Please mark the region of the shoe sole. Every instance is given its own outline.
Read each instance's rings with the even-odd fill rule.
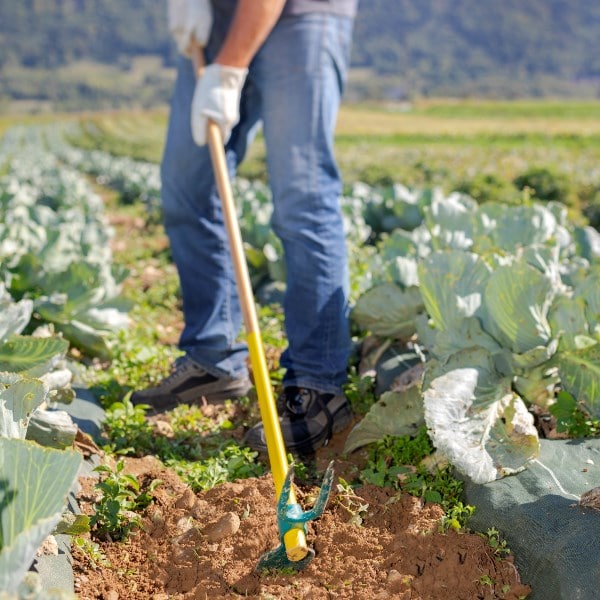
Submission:
[[[211,391],[200,392],[196,389],[190,389],[175,395],[158,395],[154,398],[149,398],[134,402],[134,404],[144,404],[148,405],[153,413],[161,413],[173,409],[182,404],[197,404],[202,397],[209,403],[216,403],[230,399],[232,400],[247,395],[252,386],[249,381],[242,383],[237,382],[235,386],[228,388]]]
[[[208,391],[208,392],[199,393],[193,390],[194,389],[177,394],[180,399],[179,404],[196,402],[200,398],[205,398],[207,402],[217,402],[246,396],[251,387],[249,383],[248,385],[237,385],[227,389],[220,389],[213,392]]]

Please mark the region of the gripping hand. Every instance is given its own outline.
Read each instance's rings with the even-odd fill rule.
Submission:
[[[209,119],[215,122],[220,128],[224,143],[228,140],[232,129],[239,120],[239,106],[241,93],[247,74],[247,69],[213,63],[206,67],[203,74],[197,81],[191,107],[191,125],[194,141],[199,145],[207,144],[207,123]]]

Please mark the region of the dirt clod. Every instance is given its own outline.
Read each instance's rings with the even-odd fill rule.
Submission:
[[[219,542],[224,539],[237,533],[240,527],[240,518],[235,512],[229,512],[224,515],[215,523],[208,526],[204,531],[204,533],[209,543],[214,542]]]

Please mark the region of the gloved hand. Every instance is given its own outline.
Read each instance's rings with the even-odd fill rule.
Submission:
[[[201,47],[206,46],[212,26],[213,19],[212,14],[212,8],[209,0],[168,0],[168,20],[169,30],[175,41],[179,52],[186,56],[190,57],[190,46],[193,35]]]
[[[220,128],[224,143],[228,141],[232,129],[239,119],[239,107],[241,92],[248,72],[246,68],[233,67],[214,63],[206,67],[202,76],[197,82],[191,106],[191,125],[194,141],[201,146],[207,144],[207,119],[213,120]]]

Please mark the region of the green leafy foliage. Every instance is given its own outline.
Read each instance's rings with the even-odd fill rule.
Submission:
[[[578,404],[574,397],[566,391],[561,391],[557,396],[555,403],[549,407],[550,413],[556,418],[557,424],[557,431],[560,433],[566,433],[571,437],[578,438],[591,437],[600,434],[600,420],[589,415],[582,406]]]
[[[359,415],[366,415],[377,399],[375,392],[375,378],[370,375],[360,376],[354,366],[349,371],[348,380],[344,387],[344,393],[351,405],[353,413]]]
[[[433,454],[434,449],[426,429],[423,426],[415,436],[385,437],[381,440],[372,444],[369,449],[369,463],[361,473],[361,479],[367,483],[399,489],[428,501],[440,504],[447,513],[444,527],[463,528],[474,510],[470,507],[464,506],[461,501],[463,484],[452,476],[450,465],[436,466],[432,469],[428,468],[426,458]]]
[[[105,425],[105,434],[107,438],[106,450],[119,454],[140,456],[152,454],[176,471],[189,486],[196,491],[206,490],[226,481],[262,475],[265,467],[257,461],[257,453],[236,443],[223,434],[232,428],[232,423],[226,418],[218,419],[205,417],[198,406],[181,405],[168,413],[168,417],[172,434],[168,436],[158,434],[145,417],[148,406],[142,405],[133,406],[128,399],[114,404],[107,410]]]
[[[89,562],[95,567],[110,566],[110,563],[100,549],[99,544],[83,536],[74,536],[73,541],[74,545],[84,554]]]
[[[544,388],[547,403],[552,401],[560,382],[547,372],[570,352],[572,367],[595,366],[595,351],[590,351],[598,336],[597,279],[590,278],[590,266],[595,259],[593,237],[585,254],[579,254],[581,243],[559,206],[549,202],[542,207],[526,202],[524,206],[508,208],[492,201],[481,207],[466,197],[396,188],[369,203],[363,200],[379,193],[367,187],[343,200],[343,211],[348,223],[348,238],[353,258],[369,256],[369,263],[360,266],[361,279],[354,276],[353,287],[357,294],[383,283],[428,296],[417,298],[422,308],[409,321],[406,336],[416,334],[429,361],[427,385],[449,374],[438,365],[454,366],[452,380],[464,385],[463,367],[473,369],[473,365],[458,364],[465,353],[490,367],[473,388],[482,406],[492,400],[492,411],[501,406],[505,423],[482,428],[492,432],[492,446],[509,437],[516,408],[502,405],[495,393],[512,388],[527,401]],[[180,407],[163,418],[164,432],[146,420],[145,407],[134,407],[125,399],[128,391],[157,382],[167,371],[173,357],[153,333],[165,310],[174,312],[180,308],[173,271],[167,281],[131,296],[138,301],[134,319],[147,322],[133,334],[118,333],[108,341],[116,359],[95,363],[94,375],[108,412],[107,447],[110,452],[139,455],[151,452],[178,471],[197,491],[239,477],[261,474],[264,468],[251,451],[239,447],[237,421],[225,410],[209,421],[198,407]],[[389,444],[369,465],[364,480],[394,486],[429,500],[442,502],[452,496],[453,484],[415,456],[404,457]],[[70,248],[68,230],[48,235],[54,224],[50,211],[25,211],[38,219],[24,219],[17,230],[34,246],[39,243],[50,266],[62,272],[64,258],[53,250]],[[355,406],[376,406],[362,422],[372,425],[369,435],[381,435],[402,411],[397,397],[384,396],[376,403],[370,381],[351,381],[348,391]],[[278,265],[281,255],[262,226],[268,221],[267,211],[248,223],[246,243],[259,253],[256,274],[260,286],[281,276]],[[282,311],[271,303],[260,315],[266,344],[277,353],[285,346]],[[21,271],[14,288],[24,295],[23,282],[35,282],[41,263],[21,256],[17,247]],[[447,504],[445,527],[459,529],[471,511],[454,498]],[[241,207],[247,213],[270,202],[259,185],[246,186],[245,193],[257,195]],[[43,292],[37,282],[31,292],[46,307],[64,301]],[[593,396],[593,379],[590,385],[577,373],[570,379],[571,385]],[[572,300],[577,305],[556,316],[556,298]],[[95,295],[83,285],[75,284],[74,302]],[[54,210],[57,196],[49,192],[39,204]],[[400,324],[389,316],[391,303],[383,302],[383,315],[394,328]],[[535,281],[534,290],[552,290],[537,297],[520,279]],[[164,250],[151,256],[163,266],[169,255]],[[140,199],[145,192],[139,180],[130,188]],[[363,508],[356,497],[350,505],[359,518]],[[366,204],[371,212],[368,227],[362,214]],[[143,493],[132,486],[128,502]],[[87,276],[93,285],[93,271],[72,269]],[[376,241],[366,254],[354,250]],[[450,272],[450,278],[436,289],[436,283]],[[383,326],[377,333],[386,338],[390,331]],[[501,448],[498,454],[504,466],[508,462]],[[67,275],[56,278],[63,283],[72,281]],[[246,399],[237,404],[244,410],[250,401]],[[425,322],[431,337],[421,334]],[[90,237],[100,236],[92,224]],[[22,239],[13,232],[5,240]],[[418,269],[419,263],[428,265],[422,274]],[[400,315],[410,306],[400,304]],[[338,490],[349,498],[350,489]],[[281,288],[271,287],[270,292],[281,293]],[[503,300],[500,306],[493,305],[499,296]],[[420,401],[420,389],[415,389],[415,398]],[[508,284],[516,289],[504,294]],[[141,253],[131,260],[136,266]],[[495,287],[488,282],[497,276]],[[528,313],[520,320],[519,310]],[[427,479],[437,473],[437,481]]]
[[[470,199],[454,194],[447,197],[436,195],[423,208],[423,224],[411,231],[397,231],[381,242],[378,267],[385,270],[402,260],[416,260],[417,282],[427,317],[414,316],[418,342],[427,354],[423,391],[425,419],[438,449],[474,481],[484,482],[521,470],[539,451],[538,435],[526,404],[534,403],[545,408],[553,403],[560,386],[574,394],[590,414],[596,416],[600,372],[598,368],[598,337],[597,256],[592,244],[577,244],[578,229],[568,221],[565,206],[551,201],[546,205],[530,202],[517,206],[489,202],[479,206]],[[374,313],[358,324],[381,337],[392,337],[396,330],[385,321],[393,312],[383,316]],[[370,415],[380,408],[376,403],[363,421],[368,424]],[[377,283],[363,295],[364,299],[377,289]],[[585,248],[586,257],[577,253]],[[384,426],[380,434],[390,433]]]
[[[560,360],[556,360],[563,388],[577,399],[586,410],[597,419],[600,418],[600,343],[596,343],[583,349],[561,353]]]
[[[477,173],[470,179],[464,179],[457,183],[455,187],[456,191],[466,194],[480,203],[491,202],[501,202],[515,204],[521,199],[520,196],[510,184],[510,183],[493,173]]]
[[[354,307],[352,315],[355,322],[364,329],[378,335],[408,339],[415,333],[415,317],[423,310],[423,302],[418,289],[413,287],[405,290],[394,284],[388,283],[371,288],[360,297]]]
[[[434,450],[430,437],[427,433],[426,428],[422,427],[416,436],[399,436],[397,437],[387,436],[382,440],[374,444],[370,451],[370,461],[381,466],[386,465],[396,465],[396,467],[402,467],[408,465],[417,465],[427,456],[431,454]],[[395,483],[397,473],[384,473],[388,484]],[[371,471],[367,471],[367,477],[371,477]]]
[[[424,391],[425,417],[427,425],[433,433],[436,446],[457,468],[466,473],[477,483],[483,483],[520,470],[527,461],[537,456],[539,449],[538,436],[531,417],[521,399],[510,390],[510,378],[502,375],[496,370],[493,359],[484,349],[472,347],[453,354],[446,363],[432,359],[425,374]]]
[[[264,466],[256,462],[257,453],[246,447],[242,447],[231,441],[214,450],[207,452],[208,456],[202,460],[192,462],[175,458],[166,459],[166,464],[175,470],[192,489],[197,492],[207,490],[219,484],[237,479],[261,476],[264,472]]]
[[[516,187],[521,190],[528,188],[535,199],[542,201],[556,201],[566,203],[569,201],[570,189],[570,184],[568,178],[564,173],[560,173],[545,167],[532,167],[515,178],[513,182]]]
[[[105,370],[101,363],[88,368],[85,377],[88,384],[105,408],[109,407],[124,398],[130,391],[156,385],[161,379],[167,375],[171,366],[181,352],[175,348],[158,343],[156,334],[144,319],[141,326],[135,326],[128,332],[123,331],[111,339],[113,355],[111,362],[111,369]]]
[[[70,511],[66,511],[62,516],[60,521],[55,528],[54,534],[62,534],[74,536],[81,535],[90,531],[90,519],[88,515],[80,514],[75,514]]]
[[[371,407],[366,415],[355,426],[347,437],[344,448],[344,452],[351,452],[360,447],[380,439],[385,436],[393,436],[414,435],[424,423],[424,418],[422,396],[420,386],[414,385],[406,390],[399,392],[384,392],[377,401]]]
[[[494,527],[487,529],[485,533],[479,533],[482,537],[486,538],[495,555],[499,557],[504,557],[509,554],[510,554],[511,550],[507,546],[507,541],[502,538],[498,530]]]
[[[112,404],[107,410],[103,426],[108,442],[105,449],[117,454],[130,454],[141,456],[152,452],[155,446],[154,432],[152,427],[145,417],[148,406],[144,405],[133,405],[128,399]]]
[[[94,486],[101,492],[101,498],[93,504],[94,513],[90,520],[90,525],[94,534],[101,539],[120,540],[126,539],[132,531],[138,528],[141,523],[140,511],[147,507],[152,500],[152,491],[163,482],[159,480],[153,480],[146,489],[142,490],[136,476],[124,472],[125,464],[123,460],[119,460],[113,470],[107,465],[99,465],[94,470],[101,474],[101,480]]]
[[[464,528],[475,511],[475,506],[466,504],[466,505],[459,501],[447,508],[440,524],[440,530],[445,531],[449,530],[460,531]]]
[[[106,342],[107,335],[127,326],[128,303],[118,296],[125,272],[113,264],[109,241],[111,234],[102,216],[102,204],[79,174],[58,165],[56,158],[44,151],[40,133],[27,139],[24,131],[16,131],[13,143],[19,160],[12,161],[9,175],[0,180],[0,218],[12,226],[0,228],[0,276],[12,295],[19,303],[12,307],[14,311],[24,299],[34,304],[32,327],[41,323],[50,323],[78,348],[95,356],[110,356],[110,349]]]
[[[38,377],[50,371],[66,354],[70,344],[66,340],[57,336],[49,337],[14,336],[0,344],[0,371],[9,372],[18,372],[33,377]]]

